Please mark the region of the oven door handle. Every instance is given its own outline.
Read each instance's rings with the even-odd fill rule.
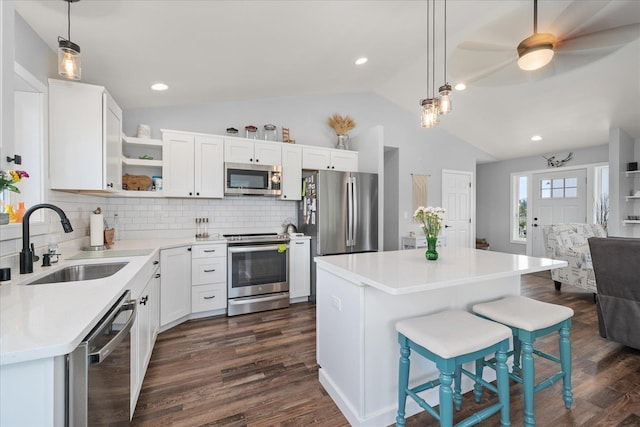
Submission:
[[[228,249],[229,253],[245,253],[249,252],[270,251],[278,251],[281,244],[275,244],[273,245],[267,245],[249,246],[229,247]],[[289,249],[289,245],[287,242],[286,245],[287,249]]]
[[[125,311],[132,311],[127,321],[119,332],[106,344],[97,351],[88,354],[91,365],[99,364],[103,362],[116,347],[120,344],[130,331],[136,318],[137,305],[136,300],[130,300],[121,306],[118,314]]]
[[[283,299],[289,299],[289,293],[285,292],[286,293],[280,293],[276,295],[270,296],[245,297],[244,298],[228,299],[228,305],[237,305],[248,304],[256,302],[260,302],[273,301]]]

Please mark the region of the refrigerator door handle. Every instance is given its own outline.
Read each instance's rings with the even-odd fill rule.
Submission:
[[[352,209],[353,213],[351,242],[352,246],[356,246],[356,237],[359,224],[358,223],[358,202],[357,189],[358,185],[357,184],[356,177],[352,175],[351,181],[352,179],[352,204],[353,208]]]
[[[353,212],[353,199],[351,181],[350,177],[347,177],[346,181],[347,189],[347,233],[346,246],[352,246],[352,234]]]

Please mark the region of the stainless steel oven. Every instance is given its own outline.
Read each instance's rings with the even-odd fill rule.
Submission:
[[[273,309],[282,308],[289,306],[289,280],[288,276],[289,266],[289,239],[282,236],[272,235],[245,235],[243,236],[226,236],[228,240],[228,308],[227,312],[229,316]]]
[[[129,425],[130,415],[130,370],[131,364],[130,331],[136,316],[136,300],[130,300],[130,291],[126,291],[118,301],[74,351],[67,355],[67,398],[66,425],[70,427]]]

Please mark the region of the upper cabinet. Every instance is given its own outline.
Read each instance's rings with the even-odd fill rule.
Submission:
[[[224,194],[224,142],[222,137],[207,135],[163,130],[163,192],[164,196],[182,197],[223,198]]]
[[[291,144],[282,144],[282,177],[281,194],[280,199],[285,200],[301,200],[302,165],[302,147]]]
[[[314,170],[330,170],[352,172],[358,172],[358,153],[354,151],[341,150],[318,147],[303,146],[302,157],[302,168]]]
[[[122,165],[121,161],[122,145],[121,141],[122,125],[122,111],[104,87],[73,82],[49,79],[49,136],[50,180],[52,189],[65,190],[109,192],[116,192],[121,190]]]
[[[281,143],[277,143],[258,141],[256,142],[249,140],[225,138],[225,162],[238,163],[243,163],[269,165],[281,165],[282,162]]]

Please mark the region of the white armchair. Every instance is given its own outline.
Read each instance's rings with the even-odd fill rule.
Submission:
[[[545,226],[543,230],[546,252],[548,258],[563,260],[569,262],[567,267],[551,270],[551,274],[555,284],[556,290],[560,290],[563,282],[596,294],[597,290],[588,241],[589,237],[606,237],[606,233],[600,224],[572,224],[554,224]]]

